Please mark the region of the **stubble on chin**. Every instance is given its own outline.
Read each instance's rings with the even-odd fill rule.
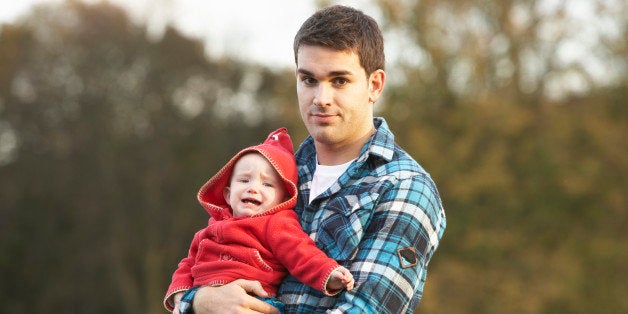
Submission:
[[[335,142],[335,138],[336,138],[338,134],[335,134],[338,132],[334,131],[330,126],[324,127],[318,126],[314,132],[311,132],[313,138],[316,142],[327,145],[331,145]]]

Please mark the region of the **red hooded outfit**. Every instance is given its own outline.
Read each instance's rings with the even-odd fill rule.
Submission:
[[[332,272],[339,267],[338,263],[316,247],[315,243],[302,229],[297,216],[293,210],[297,197],[297,172],[291,139],[284,127],[271,133],[262,144],[244,149],[237,154],[214,176],[198,192],[198,200],[210,215],[208,226],[195,234],[187,257],[180,261],[164,298],[164,305],[169,311],[174,310],[169,298],[178,292],[187,290],[195,286],[210,285],[222,285],[238,279],[258,280],[269,294],[274,295],[283,278],[288,272],[301,281],[328,295],[334,295],[340,291],[328,291],[325,286]],[[264,156],[278,172],[284,184],[288,196],[287,200],[268,210],[249,217],[233,218],[232,211],[223,196],[223,189],[228,185],[234,165],[241,156],[252,152],[257,152]]]

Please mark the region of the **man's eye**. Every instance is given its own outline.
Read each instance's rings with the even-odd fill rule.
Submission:
[[[302,80],[305,84],[310,85],[315,84],[316,82],[316,80],[310,77],[304,77]]]
[[[348,80],[344,78],[337,78],[334,80],[334,84],[339,85],[344,85],[348,83]]]

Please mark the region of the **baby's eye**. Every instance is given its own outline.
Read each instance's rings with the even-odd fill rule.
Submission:
[[[248,183],[249,181],[249,180],[245,178],[241,178],[236,181],[243,183]]]
[[[264,186],[268,187],[272,187],[275,186],[271,183],[266,182],[265,184],[264,182]]]

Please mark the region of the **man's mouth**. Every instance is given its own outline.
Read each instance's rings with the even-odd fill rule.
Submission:
[[[311,115],[316,116],[324,116],[322,117],[331,116],[335,115],[330,112],[321,110],[313,110],[311,113]]]
[[[333,121],[336,116],[331,114],[325,113],[314,113],[310,116],[318,123],[329,123]]]

